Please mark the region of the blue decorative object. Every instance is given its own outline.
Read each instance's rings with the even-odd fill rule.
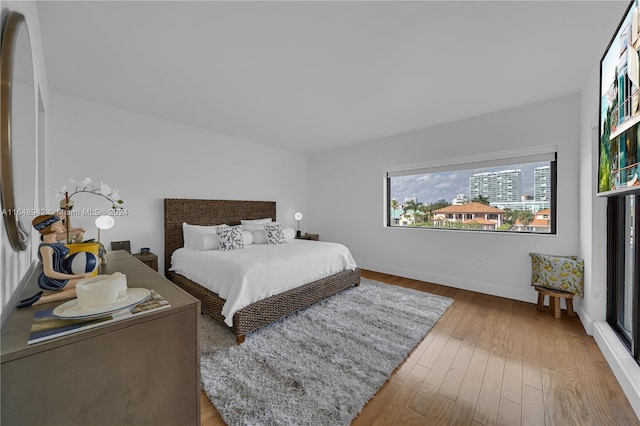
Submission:
[[[85,251],[81,251],[73,254],[65,259],[65,266],[67,271],[70,271],[74,274],[90,273],[94,272],[97,268],[99,264],[98,257],[94,253]]]

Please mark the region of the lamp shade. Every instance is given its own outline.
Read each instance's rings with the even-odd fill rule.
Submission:
[[[115,222],[114,218],[113,217],[104,215],[105,216],[100,216],[96,218],[95,223],[96,227],[103,230],[109,229],[113,227]]]

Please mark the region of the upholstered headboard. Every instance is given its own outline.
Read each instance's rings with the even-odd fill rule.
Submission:
[[[165,275],[170,266],[171,256],[174,251],[184,246],[182,226],[183,222],[195,225],[213,225],[224,224],[235,225],[244,219],[252,219],[271,218],[276,221],[276,203],[271,201],[212,200],[195,199],[164,199],[164,224],[165,242],[164,247]]]

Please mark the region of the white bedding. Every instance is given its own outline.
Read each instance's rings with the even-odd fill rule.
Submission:
[[[180,248],[173,253],[170,270],[176,272],[218,294],[222,298],[226,299],[222,312],[226,323],[231,327],[235,312],[255,302],[336,273],[349,269],[354,270],[357,266],[349,250],[343,245],[335,243],[294,239],[278,245],[258,244],[249,245],[240,250],[224,251],[217,250],[199,251],[187,248]]]

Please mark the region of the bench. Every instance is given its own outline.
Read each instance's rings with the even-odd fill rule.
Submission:
[[[567,308],[567,313],[569,317],[575,317],[576,315],[574,311],[572,302],[575,295],[572,293],[547,288],[538,286],[535,286],[535,289],[538,293],[537,311],[543,311],[544,305],[544,300],[545,296],[549,296],[549,305],[551,313],[557,318],[561,318],[560,300],[564,298]]]

